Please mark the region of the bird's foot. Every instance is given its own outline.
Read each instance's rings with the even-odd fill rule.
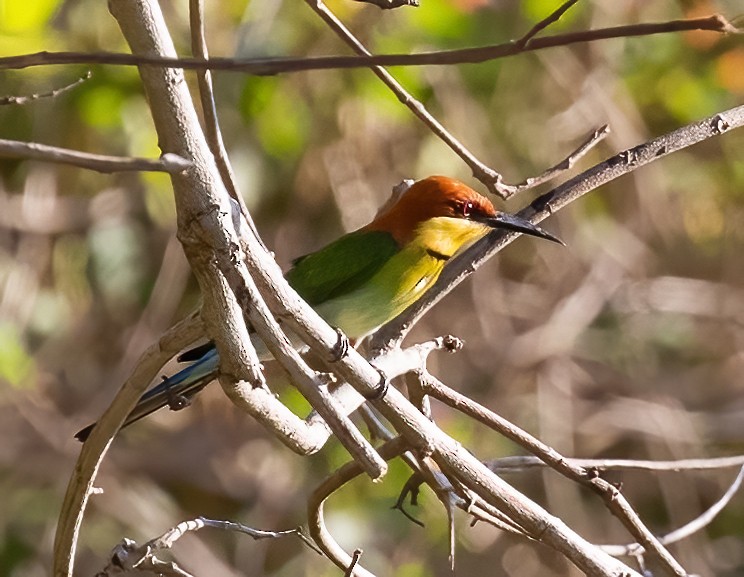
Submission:
[[[335,328],[337,335],[337,341],[331,350],[329,355],[328,362],[335,363],[341,360],[348,354],[350,343],[348,338],[339,328]]]
[[[167,387],[165,391],[166,393],[167,405],[170,410],[174,411],[178,411],[188,407],[191,405],[191,400],[187,397],[183,395],[175,393],[170,387]],[[166,377],[163,377],[163,380],[166,380]]]
[[[379,400],[383,398],[387,392],[390,384],[389,380],[387,376],[380,368],[374,367],[377,371],[380,376],[380,380],[375,390],[368,394],[362,394],[367,400],[374,401]]]

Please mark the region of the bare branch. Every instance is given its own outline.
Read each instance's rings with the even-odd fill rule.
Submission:
[[[425,417],[393,387],[389,387],[381,398],[376,398],[371,402],[412,446],[431,456],[445,474],[455,479],[523,527],[528,535],[563,553],[585,573],[611,576],[638,575],[626,565],[601,552],[565,525],[491,472],[469,452]],[[246,261],[271,309],[296,331],[299,336],[321,355],[327,355],[337,342],[337,333],[319,318],[316,312],[297,296],[284,281],[275,261],[257,247],[250,245],[251,239],[243,239],[246,243]],[[374,396],[379,390],[379,373],[352,347],[335,365],[333,370],[364,396]],[[348,566],[348,558],[342,567]]]
[[[203,328],[199,316],[195,313],[178,323],[144,352],[129,378],[123,385],[110,406],[101,418],[83,446],[72,476],[68,484],[57,527],[54,546],[54,576],[72,575],[78,536],[88,499],[92,492],[97,472],[115,434],[144,391],[166,362],[184,348],[202,336]]]
[[[623,524],[630,533],[641,542],[648,551],[673,574],[682,577],[687,573],[656,538],[640,519],[625,498],[615,486],[600,477],[596,471],[575,466],[554,449],[507,420],[472,400],[448,387],[433,377],[429,375],[421,382],[424,392],[493,429],[534,454],[564,476],[592,489],[603,498],[607,507]]]
[[[670,544],[681,540],[695,533],[712,522],[715,517],[725,508],[740,488],[744,479],[744,467],[742,467],[733,482],[723,496],[700,516],[686,525],[678,529],[663,536],[660,540],[665,544]]]
[[[355,0],[353,1],[366,3],[374,5],[380,8],[385,10],[398,8],[404,6],[408,6],[417,7],[420,5],[419,0]]]
[[[283,333],[269,312],[243,262],[242,255],[232,253],[217,256],[222,273],[227,280],[241,308],[255,327],[273,355],[289,373],[293,381],[352,456],[359,460],[373,479],[381,478],[388,468],[341,409],[337,406],[319,375],[310,369]],[[237,189],[221,136],[215,107],[210,71],[198,71],[200,93],[206,120],[206,136],[227,191],[239,207],[240,216],[233,221],[248,226],[254,240],[261,242],[251,218]],[[190,5],[192,48],[197,57],[206,58],[207,52],[202,15],[203,9],[202,0],[191,0]],[[239,245],[235,244],[230,248],[235,251],[239,250]],[[227,390],[234,394],[231,386],[227,384]],[[239,398],[241,407],[243,399]]]
[[[206,528],[214,528],[246,534],[255,540],[274,539],[293,535],[299,537],[301,541],[316,552],[322,554],[302,532],[299,528],[281,531],[269,531],[252,528],[243,524],[230,521],[208,519],[203,517],[187,521],[183,521],[160,536],[149,541],[140,546],[130,539],[125,539],[117,545],[109,556],[110,561],[102,572],[97,573],[100,577],[120,575],[122,571],[151,571],[158,574],[191,577],[191,575],[182,569],[174,562],[168,562],[160,560],[155,556],[158,552],[172,548],[178,539],[189,532],[193,532]]]
[[[689,459],[669,461],[655,461],[620,459],[597,459],[563,458],[566,462],[574,466],[599,471],[614,471],[623,470],[671,472],[712,470],[744,466],[744,455],[737,456],[697,459]],[[542,459],[532,456],[509,456],[486,462],[490,469],[498,474],[513,473],[536,468],[542,468],[549,466]]]
[[[308,499],[308,526],[311,537],[327,557],[342,570],[346,571],[353,561],[352,557],[345,552],[335,540],[328,530],[324,520],[324,503],[331,494],[363,472],[359,464],[353,461],[346,464],[336,471],[318,486],[312,493]],[[388,441],[379,448],[379,455],[386,460],[391,460],[406,450],[406,443],[402,438],[398,437],[392,440]],[[353,574],[358,577],[374,577],[374,575],[359,565],[354,568]]]
[[[37,143],[31,143],[0,139],[0,156],[15,158],[31,159],[76,166],[103,173],[111,173],[127,171],[147,171],[164,172],[172,174],[182,172],[190,166],[190,162],[175,154],[163,154],[160,159],[126,158],[88,153],[55,147]]]
[[[519,47],[514,41],[489,46],[410,54],[400,54],[365,56],[334,56],[322,57],[245,59],[215,58],[210,59],[165,57],[104,52],[94,54],[78,52],[52,52],[46,51],[0,58],[0,69],[21,69],[34,66],[83,64],[103,64],[136,66],[148,64],[171,68],[190,69],[204,69],[240,72],[256,75],[273,75],[283,73],[318,70],[358,68],[367,68],[373,66],[411,66],[472,64],[486,62],[523,53],[568,45],[612,39],[696,30],[710,31],[725,34],[737,34],[741,32],[720,14],[709,17],[656,23],[636,24],[534,38],[526,47]]]
[[[486,165],[476,157],[458,140],[432,115],[428,111],[422,103],[414,98],[391,74],[380,65],[370,66],[371,71],[383,82],[398,99],[405,106],[470,167],[475,177],[485,184],[494,193],[503,195],[501,187],[503,176]],[[327,7],[322,0],[305,0],[308,4],[340,38],[356,52],[364,56],[372,56],[364,46]]]
[[[182,92],[175,97],[163,90],[165,85],[181,90],[182,74],[143,66],[142,71],[163,148],[195,161],[185,173],[173,176],[178,208],[180,236],[198,277],[205,297],[204,318],[223,355],[223,369],[231,380],[247,379],[255,384],[256,361],[240,306],[241,288],[248,285],[233,282],[227,263],[240,252],[234,247],[247,246],[248,280],[252,274],[272,310],[278,311],[316,351],[327,354],[338,340],[336,334],[288,290],[274,262],[250,235],[241,235],[232,221],[231,207],[217,172],[211,162],[211,155],[194,129],[195,114]],[[439,430],[397,391],[392,388],[373,404],[390,420],[405,439],[406,446],[415,448],[438,464],[458,495],[471,491],[509,516],[530,536],[562,552],[586,573],[601,575],[636,575],[628,567],[600,551],[484,467],[476,458]],[[352,349],[333,368],[364,396],[378,393],[379,373]],[[134,51],[158,56],[174,53],[165,33],[162,38],[144,38],[121,24]],[[561,197],[551,197],[532,207],[536,219],[560,205]],[[111,6],[122,23],[130,17],[128,10],[152,10],[140,0],[135,8]],[[162,33],[159,14],[148,14],[155,21],[156,37]],[[728,127],[725,117],[717,125],[719,133]],[[540,38],[528,41],[530,51]]]
[[[389,73],[381,66],[371,66],[371,70],[409,110],[469,166],[475,178],[482,182],[490,191],[506,199],[520,191],[534,186],[553,178],[568,169],[592,147],[607,135],[607,126],[595,132],[592,137],[566,159],[540,176],[528,179],[520,185],[511,185],[504,182],[501,174],[481,161],[463,144],[452,135],[434,116],[430,114],[422,103],[416,99]],[[326,6],[321,0],[306,0],[311,7],[342,40],[360,55],[369,56],[372,55],[361,43]],[[556,13],[555,19],[559,18],[563,11],[559,9]],[[555,20],[545,20],[543,27]],[[569,5],[578,0],[572,0]]]
[[[680,128],[620,153],[574,177],[538,198],[517,214],[537,224],[578,198],[599,187],[665,156],[744,125],[744,106],[739,106]],[[392,348],[399,344],[418,319],[447,294],[494,255],[516,239],[519,235],[497,231],[486,236],[449,263],[434,286],[418,301],[398,317],[382,327],[373,337],[370,345],[373,350]]]
[[[609,135],[610,129],[608,125],[604,125],[593,132],[592,132],[582,144],[562,161],[537,176],[528,178],[521,183],[514,185],[503,185],[504,192],[508,198],[525,190],[531,189],[556,178],[565,172],[573,168],[574,165],[595,146]]]
[[[179,228],[178,236],[201,289],[203,300],[202,314],[208,334],[215,342],[220,353],[221,371],[225,379],[234,381],[237,388],[260,386],[261,372],[243,315],[225,278],[215,261],[215,255],[230,255],[233,247],[239,245],[232,218],[232,206],[199,125],[196,112],[181,71],[151,67],[141,67],[140,72],[162,150],[176,153],[194,162],[186,172],[171,175],[175,196]],[[134,0],[130,2],[114,2],[109,6],[133,52],[151,56],[175,56],[175,50],[159,8],[146,0]],[[253,390],[245,392],[248,397]]]
[[[672,544],[688,537],[699,531],[712,522],[715,517],[726,507],[739,489],[744,479],[744,466],[743,466],[730,486],[723,496],[710,507],[701,515],[696,518],[685,525],[659,538],[659,541],[666,545]],[[637,556],[645,554],[645,549],[637,543],[626,545],[599,545],[602,549],[612,555],[617,556],[630,555]]]
[[[476,520],[482,521],[502,530],[529,538],[518,524],[500,511],[465,489],[460,483],[455,483],[440,471],[436,465],[428,458],[417,459],[409,452],[401,454],[401,459],[405,461],[414,472],[403,487],[393,508],[398,510],[411,521],[422,526],[423,524],[406,511],[403,506],[405,499],[410,495],[410,505],[417,505],[418,486],[425,483],[432,489],[440,502],[447,510],[453,505],[460,508]],[[394,437],[383,427],[383,439],[390,440]],[[366,404],[362,409],[371,410]]]

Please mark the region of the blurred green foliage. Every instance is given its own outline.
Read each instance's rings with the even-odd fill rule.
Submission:
[[[30,381],[35,367],[33,358],[29,354],[20,335],[15,326],[4,324],[0,326],[0,378],[11,385],[16,388],[21,388],[30,386]]]
[[[431,357],[429,369],[441,379],[539,436],[569,456],[670,459],[741,453],[744,281],[744,135],[733,132],[648,166],[570,206],[546,224],[568,242],[567,250],[521,239],[446,299],[415,330],[410,342],[449,332],[466,339],[466,349],[454,357]],[[63,166],[3,159],[0,163],[0,430],[4,439],[0,462],[0,577],[47,575],[58,508],[79,449],[72,433],[101,413],[144,349],[198,303],[198,290],[174,238],[177,215],[166,175],[101,175]],[[608,122],[614,133],[577,169],[742,101],[744,56],[741,37],[691,33],[614,40],[545,51],[478,65],[391,69],[395,76],[472,151],[515,183],[563,159],[593,129]],[[265,240],[282,265],[369,220],[397,182],[439,171],[472,183],[467,168],[365,69],[254,77],[230,73],[215,74],[217,108],[242,192]],[[109,549],[124,536],[143,542],[191,515],[230,517],[269,530],[302,524],[307,494],[348,457],[336,442],[311,458],[296,457],[230,404],[215,385],[186,412],[159,414],[120,435],[104,464],[80,542],[79,574],[100,571]],[[0,108],[0,138],[39,142],[97,153],[156,157],[160,152],[135,67],[91,66],[92,78],[60,96]],[[421,529],[390,509],[410,472],[397,460],[382,484],[357,479],[330,500],[328,522],[347,548],[364,547],[364,562],[381,575],[408,577],[448,573],[446,516],[428,489],[410,513],[427,524]],[[336,0],[329,5],[374,52],[411,52],[501,43],[518,38],[560,3],[543,1],[422,0],[421,8],[383,12],[360,3]],[[211,54],[248,57],[348,54],[350,50],[301,3],[215,1],[205,4]],[[98,0],[0,0],[0,56],[44,50],[126,51],[116,24]],[[255,543],[239,536],[203,533],[175,549],[175,556],[196,575],[337,575],[337,570],[295,542]],[[617,474],[631,500],[655,531],[662,533],[689,521],[723,493],[732,473]],[[567,564],[550,553],[458,515],[458,574],[567,575]],[[720,13],[733,18],[741,8],[735,1],[610,3],[584,1],[546,31],[550,33]],[[551,474],[531,471],[507,478],[596,543],[628,540],[596,500]],[[700,574],[736,575],[744,571],[740,496],[710,528],[673,549],[687,569]],[[41,94],[76,81],[88,66],[48,66],[0,72],[1,96]],[[437,423],[484,460],[523,452],[467,419],[434,405]],[[176,45],[186,55],[189,46],[187,4],[170,2],[163,5]],[[307,410],[304,402],[272,366],[270,381],[299,415]],[[507,205],[514,210],[531,200],[526,194]]]

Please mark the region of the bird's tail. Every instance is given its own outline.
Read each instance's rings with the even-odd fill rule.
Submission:
[[[189,399],[201,390],[215,378],[218,369],[219,357],[215,348],[212,346],[193,364],[172,376],[167,378],[144,394],[123,423],[123,428],[165,406],[169,406],[174,410],[187,406]],[[94,423],[79,431],[74,437],[82,442],[86,440],[96,423]]]

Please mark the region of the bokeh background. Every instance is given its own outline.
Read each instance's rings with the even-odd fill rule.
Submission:
[[[744,452],[744,132],[733,132],[661,160],[591,194],[543,223],[569,245],[565,248],[523,237],[486,265],[425,317],[407,342],[452,332],[468,343],[459,355],[431,357],[431,372],[571,456],[664,459],[734,455]],[[199,304],[199,293],[175,236],[174,203],[167,177],[151,174],[106,175],[44,163],[0,158],[0,577],[48,575],[57,514],[80,447],[72,434],[102,413],[146,346]],[[607,41],[546,51],[480,65],[395,69],[393,74],[478,156],[516,183],[559,161],[596,127],[609,122],[613,134],[582,162],[583,167],[679,126],[741,103],[744,98],[744,44],[740,38],[693,33]],[[461,161],[417,121],[367,70],[311,72],[262,78],[223,73],[215,75],[218,111],[242,192],[264,238],[282,265],[367,222],[400,180],[441,173],[460,178],[481,190]],[[100,571],[112,546],[125,536],[141,542],[194,515],[234,519],[262,529],[283,529],[304,523],[306,495],[348,457],[334,442],[311,459],[295,456],[239,411],[213,385],[186,412],[162,412],[118,436],[96,482],[105,492],[92,498],[78,550],[79,575]],[[159,150],[135,68],[94,66],[92,79],[56,98],[0,108],[0,136],[108,154],[158,156]],[[449,575],[446,515],[428,490],[413,513],[427,524],[423,530],[390,509],[408,473],[398,462],[380,485],[361,479],[339,493],[327,507],[331,528],[347,548],[364,547],[364,562],[381,576]],[[552,1],[422,0],[422,7],[391,11],[339,0],[330,5],[375,52],[409,52],[495,43],[517,38],[560,3]],[[211,54],[250,56],[346,54],[347,50],[303,2],[223,0],[206,3]],[[116,24],[99,0],[0,0],[0,55],[12,55],[42,50],[127,51]],[[244,536],[206,531],[183,538],[173,553],[195,575],[339,575],[331,564],[292,540],[256,543]],[[723,493],[737,471],[612,474],[653,531],[665,533],[696,517]],[[457,575],[571,575],[579,573],[551,551],[466,520],[458,516]],[[509,475],[509,480],[594,542],[623,544],[629,538],[596,497],[549,471]],[[581,1],[549,33],[719,13],[734,19],[744,9],[739,1]],[[738,496],[707,529],[671,548],[688,570],[706,575],[744,575],[744,497]],[[69,83],[90,69],[79,65],[0,71],[1,96],[38,94]],[[520,453],[516,447],[456,414],[434,406],[437,423],[485,460]],[[179,50],[188,54],[187,2],[167,1],[163,6]],[[277,389],[301,412],[303,404],[272,368]],[[514,211],[534,198],[528,192],[506,206]]]

